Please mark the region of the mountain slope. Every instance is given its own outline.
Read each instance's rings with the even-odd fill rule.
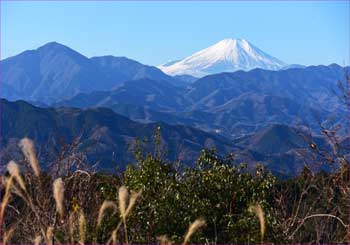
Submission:
[[[93,63],[99,67],[102,72],[106,75],[108,80],[115,80],[116,82],[120,81],[135,80],[145,78],[160,81],[165,81],[176,83],[175,79],[163,73],[162,71],[155,67],[142,64],[136,61],[129,59],[125,57],[105,56],[99,57],[93,57],[90,59]]]
[[[145,107],[153,110],[175,112],[184,108],[187,103],[185,98],[182,95],[183,89],[173,85],[165,81],[159,81],[148,79],[140,79],[134,80],[127,81],[121,85],[110,91],[98,91],[87,94],[82,93],[68,100],[62,101],[55,105],[60,105],[73,106],[82,108],[87,107],[108,107],[120,103],[128,104]]]
[[[330,149],[326,139],[317,134],[312,137],[307,132],[300,129],[280,124],[276,124],[264,128],[253,134],[234,141],[235,145],[242,147],[247,155],[252,156],[254,160],[264,164],[267,168],[272,170],[276,175],[284,178],[295,176],[301,173],[301,172],[305,166],[312,170],[317,172],[321,169],[328,171],[330,166],[309,146],[310,140],[316,144],[321,149],[325,150]]]
[[[255,68],[259,68],[271,70],[277,70],[285,66],[285,63],[267,54],[244,39],[231,39],[225,39],[209,47],[197,52],[190,56],[179,61],[169,63],[159,66],[159,68],[168,74],[175,75],[180,75],[185,74],[197,77],[202,77],[211,74],[226,72],[231,72],[239,70],[250,70]]]
[[[148,144],[143,147],[148,152],[154,152],[154,135],[158,127],[160,127],[162,145],[168,159],[172,161],[181,160],[181,166],[188,165],[193,166],[202,149],[215,147],[222,156],[232,152],[236,163],[246,162],[250,168],[258,162],[267,165],[270,170],[282,176],[293,176],[301,171],[305,163],[305,159],[313,163],[314,158],[306,158],[312,155],[314,151],[310,151],[305,140],[305,133],[285,125],[273,125],[265,128],[253,134],[237,139],[233,141],[221,136],[204,132],[190,127],[176,125],[172,126],[165,123],[154,123],[144,124],[132,121],[105,108],[92,108],[84,110],[75,108],[64,107],[56,108],[41,108],[33,106],[23,101],[12,102],[2,99],[1,130],[0,172],[5,167],[5,163],[12,159],[20,161],[23,157],[18,146],[19,140],[23,137],[29,137],[35,141],[39,159],[44,170],[51,172],[62,168],[72,170],[79,169],[94,169],[98,171],[114,172],[116,168],[124,169],[127,163],[136,163],[132,153],[136,139],[148,139]],[[316,144],[324,149],[325,140],[316,139]],[[299,158],[301,154],[306,157],[303,159]]]
[[[79,93],[89,93],[95,91],[109,90],[127,80],[146,78],[161,81],[165,80],[174,84],[178,83],[175,79],[165,74],[155,67],[147,66],[136,61],[121,57],[106,56],[102,57],[95,57],[90,59],[84,56],[70,48],[55,42],[51,42],[35,50],[26,51],[20,54],[1,61],[2,75],[2,82],[4,85],[2,89],[2,97],[13,100],[22,99],[29,101],[35,101],[49,104],[56,101],[69,98]]]
[[[319,130],[319,122],[324,120],[328,116],[336,112],[342,117],[343,113],[339,109],[339,103],[332,90],[336,88],[338,79],[344,79],[344,75],[350,68],[336,65],[328,66],[315,66],[304,68],[295,68],[287,70],[272,71],[257,69],[248,72],[240,71],[232,73],[224,73],[211,75],[197,80],[185,87],[178,87],[166,82],[153,81],[148,79],[143,79],[127,82],[111,91],[95,92],[88,94],[80,94],[69,100],[62,101],[57,105],[73,106],[82,108],[102,106],[107,107],[130,118],[143,122],[156,121],[160,120],[172,124],[181,124],[193,126],[206,131],[224,134],[229,137],[234,137],[254,132],[271,124],[308,125],[313,129]]]
[[[17,146],[19,140],[23,137],[29,137],[35,141],[40,160],[46,170],[51,170],[58,167],[56,161],[58,156],[63,149],[63,142],[70,144],[76,141],[78,144],[71,157],[80,157],[90,167],[94,166],[98,170],[111,171],[117,167],[123,169],[127,163],[135,161],[132,154],[132,146],[136,139],[148,138],[152,142],[158,125],[160,126],[164,149],[168,151],[169,160],[181,159],[183,163],[193,164],[203,148],[216,146],[221,153],[225,154],[234,149],[228,140],[220,136],[209,134],[199,130],[183,126],[173,126],[163,123],[142,124],[132,121],[125,117],[117,114],[107,108],[93,108],[85,110],[65,107],[56,108],[41,108],[33,106],[23,101],[12,102],[2,99],[0,102],[2,107],[1,120],[1,133],[2,131],[0,157],[1,163],[7,163],[13,156],[17,161],[22,157]],[[152,143],[146,148],[152,153]],[[72,168],[77,168],[76,162],[72,161]],[[66,156],[64,161],[69,161],[70,157]]]
[[[196,81],[190,85],[185,96],[193,101],[195,109],[208,108],[221,105],[234,98],[246,93],[251,93],[264,94],[287,98],[298,102],[299,104],[320,107],[324,109],[333,110],[337,99],[334,94],[333,90],[337,88],[337,80],[344,80],[346,73],[350,71],[350,67],[342,67],[335,64],[327,66],[312,66],[305,68],[299,68],[275,71],[271,71],[259,69],[255,69],[248,72],[240,71],[232,73],[224,73],[207,76]]]
[[[99,90],[112,85],[110,81],[106,80],[103,73],[93,66],[88,58],[63,45],[53,42],[45,45],[35,50],[26,51],[20,54],[1,61],[3,77],[3,83],[14,90],[18,95],[16,99],[20,98],[28,100],[39,100],[42,102],[46,102],[50,101],[54,98],[60,98],[74,95],[76,91],[88,92],[95,88]],[[96,83],[97,79],[102,82]],[[3,93],[6,95],[6,91]]]

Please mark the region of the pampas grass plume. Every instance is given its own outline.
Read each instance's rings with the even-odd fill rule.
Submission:
[[[264,213],[260,205],[258,204],[256,204],[249,207],[249,211],[255,214],[259,219],[260,225],[261,241],[265,240],[264,239],[265,229],[266,229],[265,224],[265,220]]]
[[[131,211],[135,204],[137,199],[141,196],[142,192],[143,191],[136,192],[132,191],[131,194],[129,201],[128,207],[126,211],[125,216],[129,216],[128,215]]]
[[[36,157],[35,150],[33,142],[29,139],[28,138],[24,138],[20,141],[19,145],[28,162],[30,163],[32,169],[33,169],[34,173],[38,178],[40,174],[40,169],[38,161]]]
[[[54,197],[56,204],[57,212],[61,215],[61,219],[63,216],[63,206],[64,190],[64,186],[63,182],[61,178],[57,178],[53,183],[53,191]]]
[[[7,166],[7,168],[10,174],[18,183],[23,190],[26,191],[26,188],[23,180],[20,174],[20,171],[18,166],[14,161],[10,161]]]
[[[122,219],[125,221],[126,217],[126,208],[129,197],[129,194],[127,188],[125,186],[121,186],[119,189],[118,194],[119,208]]]
[[[187,244],[187,243],[193,234],[202,227],[205,226],[206,223],[205,220],[200,218],[200,219],[195,220],[189,227],[189,228],[185,236],[185,238],[183,242],[183,245]]]
[[[117,209],[117,207],[115,203],[111,201],[104,201],[99,210],[98,216],[98,220],[97,224],[98,228],[101,224],[105,210],[109,209],[109,208],[113,209],[113,214],[115,214]]]

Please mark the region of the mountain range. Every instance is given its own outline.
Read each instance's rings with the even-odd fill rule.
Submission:
[[[193,164],[201,149],[215,146],[222,155],[234,152],[238,162],[256,163],[261,161],[281,176],[295,175],[304,166],[300,155],[308,151],[303,138],[296,132],[296,128],[308,129],[314,134],[319,135],[322,123],[334,124],[346,120],[346,108],[334,91],[338,89],[338,81],[344,81],[346,73],[350,73],[350,67],[342,67],[336,64],[304,67],[299,65],[287,65],[282,62],[266,54],[244,39],[226,39],[187,60],[194,64],[202,59],[209,61],[207,68],[197,67],[203,74],[181,74],[172,76],[163,72],[165,67],[181,67],[182,61],[177,61],[162,67],[163,71],[156,67],[145,65],[125,57],[106,56],[89,58],[66,46],[55,42],[49,43],[35,50],[29,50],[1,61],[2,77],[2,119],[1,130],[2,134],[0,155],[1,164],[6,163],[10,156],[20,157],[17,141],[21,138],[27,136],[34,139],[38,146],[40,159],[48,170],[59,169],[55,160],[66,146],[78,142],[74,149],[73,155],[79,154],[89,167],[102,171],[112,171],[116,165],[123,169],[127,163],[134,162],[130,146],[137,139],[152,138],[157,127],[161,126],[162,138],[170,160],[179,160],[184,164]],[[232,62],[238,62],[235,72],[223,72],[226,68],[230,71]],[[217,73],[201,77],[205,73],[217,72]],[[66,161],[76,164],[65,156]],[[250,58],[255,57],[255,64]],[[323,146],[327,144],[319,140]]]
[[[114,90],[93,92],[89,94],[82,93],[68,100],[60,101],[56,105],[84,108],[93,107],[107,107],[132,119],[141,122],[151,122],[162,121],[172,124],[181,124],[224,135],[226,137],[236,137],[252,133],[271,124],[278,123],[292,125],[307,125],[316,131],[320,131],[319,124],[324,121],[331,115],[337,115],[340,121],[344,116],[340,101],[334,94],[333,89],[337,87],[337,80],[344,79],[344,75],[349,69],[336,65],[317,66],[276,71],[270,71],[258,69],[247,72],[224,73],[216,74],[199,79],[185,87],[178,87],[166,82],[160,82],[148,79],[144,79],[128,81]]]
[[[144,65],[136,61],[123,57],[119,57],[107,56],[88,58],[66,46],[55,42],[51,42],[35,50],[29,50],[1,61],[2,73],[2,82],[4,86],[2,90],[2,97],[13,100],[18,99],[24,99],[30,101],[39,101],[43,103],[50,103],[64,98],[68,98],[82,92],[87,93],[98,90],[109,90],[128,80],[143,78],[148,78],[161,81],[164,80],[173,83],[183,83],[181,79],[178,81],[172,77],[165,74],[155,67]]]
[[[76,141],[80,142],[73,153],[73,157],[79,153],[84,154],[81,158],[95,168],[101,171],[111,171],[117,167],[124,169],[127,163],[133,160],[132,150],[136,139],[144,140],[146,137],[150,142],[150,150],[155,146],[152,142],[157,128],[161,129],[161,139],[169,160],[180,160],[184,163],[193,162],[202,149],[215,146],[220,152],[226,153],[233,149],[228,140],[220,136],[211,134],[189,127],[178,125],[173,126],[163,123],[157,123],[143,124],[135,122],[106,108],[93,108],[84,110],[66,107],[50,108],[40,108],[23,101],[12,102],[2,99],[1,130],[2,134],[1,143],[1,162],[6,162],[8,156],[20,156],[17,145],[18,141],[23,137],[30,137],[36,144],[40,159],[46,169],[56,168],[54,160],[62,153],[64,144],[71,144]]]
[[[18,146],[19,140],[24,137],[29,137],[35,141],[37,154],[42,168],[55,175],[61,171],[70,171],[82,168],[102,172],[113,172],[117,170],[124,170],[127,164],[135,162],[136,139],[148,143],[140,145],[148,152],[155,152],[155,132],[160,129],[162,148],[166,158],[171,161],[180,161],[181,167],[194,165],[202,149],[210,149],[214,147],[220,155],[225,156],[229,154],[233,155],[236,163],[245,162],[252,169],[257,161],[267,165],[273,172],[283,177],[292,176],[300,172],[304,166],[294,159],[299,157],[301,152],[309,154],[307,142],[302,139],[308,135],[298,129],[284,125],[274,124],[254,134],[237,139],[233,141],[220,135],[212,134],[187,126],[171,125],[162,122],[146,124],[135,122],[106,108],[100,108],[80,109],[67,107],[47,108],[36,107],[24,101],[11,102],[1,98],[2,111],[1,118],[1,130],[2,134],[1,141],[0,162],[5,163],[11,160],[21,161],[23,157]],[[326,144],[323,139],[317,138],[318,145],[322,147]],[[0,172],[5,168],[6,164],[0,164]]]

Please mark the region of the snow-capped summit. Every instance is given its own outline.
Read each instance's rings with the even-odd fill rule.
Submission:
[[[177,75],[186,74],[198,77],[202,77],[206,75],[223,72],[231,72],[239,70],[250,70],[255,68],[259,68],[271,70],[277,70],[287,65],[278,59],[267,54],[244,39],[229,38],[220,41],[209,47],[197,52],[190,56],[179,61],[171,62],[158,66],[162,71],[170,75]]]

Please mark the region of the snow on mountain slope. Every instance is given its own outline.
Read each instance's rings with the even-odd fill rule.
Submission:
[[[278,59],[267,54],[244,39],[238,39],[228,38],[230,39],[225,39],[186,58],[176,62],[171,62],[158,66],[162,71],[170,75],[177,75],[186,74],[198,77],[202,77],[211,74],[223,72],[231,72],[239,70],[250,70],[255,68],[259,68],[271,70],[277,70],[287,65]]]

